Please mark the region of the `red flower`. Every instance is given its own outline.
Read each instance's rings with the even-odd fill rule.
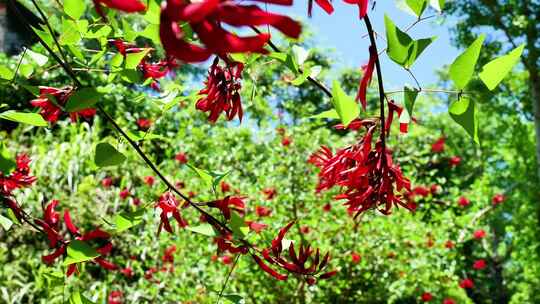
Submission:
[[[125,56],[130,53],[138,53],[143,51],[143,49],[142,48],[138,48],[135,44],[130,43],[126,43],[126,42],[120,39],[112,39],[108,41],[110,42],[109,43],[113,44],[116,49],[117,49],[119,53]]]
[[[272,211],[271,209],[263,206],[256,206],[256,213],[259,217],[263,217],[270,216]]]
[[[294,38],[298,38],[301,31],[301,25],[287,16],[274,14],[261,10],[257,5],[240,5],[239,1],[206,0],[192,3],[174,0],[167,0],[162,6],[160,26],[160,35],[162,44],[168,55],[174,56],[180,60],[188,62],[196,62],[205,61],[213,53],[225,58],[228,53],[243,53],[247,52],[268,53],[263,47],[270,38],[269,34],[264,33],[248,37],[240,37],[226,30],[222,25],[227,24],[234,27],[268,25],[272,26],[288,36]],[[195,32],[202,43],[203,47],[188,42],[182,30],[178,25],[185,22],[189,23],[190,28]],[[292,1],[261,0],[262,2],[285,5],[292,5]]]
[[[461,161],[461,158],[458,156],[454,156],[450,158],[449,162],[450,166],[454,167],[459,165]]]
[[[358,5],[359,9],[359,17],[360,19],[364,18],[367,14],[368,7],[369,5],[368,0],[345,0],[343,1],[349,4],[354,4]]]
[[[110,188],[108,187],[112,186],[113,182],[112,178],[108,177],[104,178],[101,182],[101,183],[104,188]]]
[[[432,294],[428,292],[424,292],[421,297],[421,300],[424,302],[430,302],[433,298]]]
[[[439,185],[435,184],[434,184],[430,186],[430,191],[432,195],[434,195],[438,193],[440,189]]]
[[[99,15],[106,17],[102,10],[101,5],[103,5],[113,9],[115,9],[129,13],[141,12],[145,10],[146,6],[138,0],[92,0],[95,6],[95,8]]]
[[[445,247],[448,249],[453,249],[455,245],[453,241],[449,240],[445,243]]]
[[[502,194],[498,194],[494,195],[492,199],[492,203],[493,205],[497,205],[501,203],[506,199],[504,195]]]
[[[470,289],[474,287],[474,283],[472,279],[468,278],[464,278],[466,279],[461,280],[459,284],[459,287],[465,289]]]
[[[479,259],[475,261],[474,260],[473,267],[476,270],[481,270],[485,268],[486,266],[486,261],[482,259]]]
[[[130,195],[129,189],[125,188],[119,193],[120,198],[123,200],[127,199],[131,194]]]
[[[133,205],[138,206],[141,204],[141,199],[136,197],[132,199],[134,200],[132,201]]]
[[[175,245],[172,245],[166,249],[162,258],[162,261],[165,263],[174,263],[174,253],[175,253],[177,249]]]
[[[145,176],[144,178],[144,182],[149,186],[153,186],[153,185],[155,182],[155,178],[152,176]]]
[[[181,152],[175,155],[176,162],[177,161],[181,164],[186,164],[188,161],[188,157],[186,153]]]
[[[222,213],[226,219],[230,219],[231,215],[231,208],[241,213],[245,212],[244,211],[245,205],[244,201],[245,197],[228,196],[223,199],[210,202],[208,204],[209,207],[218,208]]]
[[[360,83],[359,90],[356,97],[356,101],[360,101],[365,112],[367,106],[367,102],[366,98],[367,88],[371,82],[372,76],[377,58],[377,54],[376,49],[371,45],[369,49],[370,56],[368,64],[362,67],[363,72],[363,76]]]
[[[16,166],[15,170],[8,175],[6,173],[0,171],[0,198],[6,198],[10,196],[13,190],[23,188],[29,186],[36,181],[37,177],[30,176],[30,170],[29,166],[30,160],[26,154],[21,154],[16,157]],[[12,203],[16,204],[13,200]],[[11,209],[15,212],[16,210]]]
[[[221,260],[223,264],[228,265],[233,263],[233,261],[232,257],[228,255],[224,255]]]
[[[121,272],[122,274],[128,278],[134,277],[133,276],[133,271],[131,267],[127,267],[121,270]]]
[[[55,209],[59,203],[59,201],[57,200],[53,200],[47,204],[45,208],[44,216],[44,220],[49,226],[53,227],[57,227],[58,223],[59,223],[60,215],[59,213],[55,211]]]
[[[434,240],[430,237],[429,236],[426,242],[426,246],[429,248],[433,247],[434,243]]]
[[[358,253],[354,252],[353,253],[352,251],[351,256],[352,263],[357,264],[361,262],[361,257]]]
[[[427,197],[430,193],[430,189],[424,186],[418,186],[414,188],[413,188],[412,192],[416,195],[418,195],[422,197]]]
[[[327,14],[331,14],[333,13],[334,9],[330,1],[328,0],[315,0],[315,1],[319,7],[321,7]],[[313,0],[308,0],[308,16],[311,17],[312,15]]]
[[[57,121],[64,112],[61,108],[66,104],[68,100],[74,92],[73,88],[69,87],[64,89],[60,89],[49,87],[39,87],[40,91],[40,97],[30,101],[32,106],[41,108],[40,113],[45,120],[54,123]],[[78,117],[91,118],[96,114],[96,110],[91,108],[69,113],[72,122],[77,121]],[[51,100],[51,96],[55,99]]]
[[[462,207],[468,207],[466,206],[470,205],[470,200],[463,196],[461,196],[458,200],[458,204]]]
[[[440,153],[444,151],[445,145],[445,137],[443,136],[444,137],[440,137],[436,142],[432,144],[431,149],[433,153]]]
[[[486,232],[482,229],[478,229],[480,230],[476,230],[473,234],[473,237],[478,240],[479,240],[485,237],[486,236]]]
[[[108,304],[122,304],[123,302],[123,293],[120,291],[111,291],[108,296]]]
[[[277,193],[276,189],[274,188],[267,188],[262,191],[262,192],[266,197],[267,200],[272,200],[275,196]]]
[[[210,112],[208,119],[210,122],[215,123],[222,112],[225,112],[228,120],[232,120],[237,114],[241,122],[243,114],[241,101],[239,92],[241,88],[241,76],[243,69],[243,64],[237,62],[227,63],[226,67],[219,66],[219,57],[216,57],[208,72],[207,80],[205,81],[206,89],[199,91],[199,95],[207,95],[199,99],[196,103],[196,108],[204,112]]]
[[[268,227],[268,225],[262,223],[258,223],[253,221],[246,221],[246,224],[248,224],[249,228],[257,233],[261,233],[260,232]]]
[[[310,228],[307,226],[301,226],[300,228],[300,232],[303,234],[308,234],[310,232]]]
[[[447,298],[443,300],[443,304],[456,304],[456,303],[453,299],[449,298]]]
[[[221,192],[224,193],[229,192],[231,187],[230,186],[229,184],[223,181],[220,184]]]
[[[281,142],[283,146],[287,147],[288,146],[292,143],[292,138],[288,136],[285,136],[283,137]]]
[[[326,212],[330,212],[332,207],[330,203],[326,203],[323,207],[323,211]]]
[[[137,121],[137,123],[138,127],[142,130],[148,130],[152,125],[152,121],[149,119],[143,118],[139,118]]]
[[[174,232],[173,231],[168,217],[170,213],[177,221],[180,228],[186,227],[188,225],[186,221],[181,217],[178,207],[179,207],[179,202],[176,198],[175,195],[170,192],[166,192],[162,195],[161,195],[155,207],[161,209],[161,213],[160,216],[161,220],[160,224],[158,228],[158,235],[163,228],[170,233]]]

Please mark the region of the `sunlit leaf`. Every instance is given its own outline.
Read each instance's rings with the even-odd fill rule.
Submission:
[[[415,102],[417,98],[419,92],[420,91],[415,88],[411,88],[405,85],[404,90],[404,102],[407,112],[411,115],[412,115],[414,108]]]
[[[513,50],[506,55],[500,57],[484,65],[480,74],[480,78],[489,89],[490,90],[494,90],[519,61],[524,50],[526,44],[522,44],[522,45]]]
[[[479,57],[483,42],[486,36],[483,34],[475,40],[462,54],[457,57],[450,67],[450,77],[453,81],[455,85],[458,89],[464,89],[469,82],[472,77],[477,62]]]
[[[124,162],[126,158],[123,154],[117,151],[113,146],[108,143],[99,143],[96,147],[95,156],[94,160],[96,165],[100,167],[111,166],[115,166],[120,164]]]
[[[120,213],[115,216],[115,221],[116,229],[119,233],[130,228],[137,225],[142,222],[142,219],[145,211],[144,209],[140,209],[134,212],[124,212]]]
[[[216,234],[212,226],[208,223],[203,223],[203,224],[196,226],[188,226],[184,229],[200,234],[211,237],[216,236]]]
[[[310,117],[312,118],[321,119],[325,118],[330,119],[338,119],[340,118],[339,115],[335,109],[331,109],[333,110],[328,110],[320,113]]]
[[[16,163],[11,155],[5,146],[3,142],[0,142],[0,172],[1,172],[7,175],[8,174],[16,167]]]
[[[357,118],[360,112],[360,108],[357,102],[351,97],[346,94],[341,87],[338,81],[334,80],[332,88],[332,92],[333,96],[332,102],[336,111],[344,126],[348,126],[350,122]]]
[[[479,143],[478,132],[478,125],[476,109],[474,102],[467,98],[461,98],[460,100],[456,101],[451,104],[449,109],[449,113],[453,120],[463,127],[467,133],[471,136],[476,143]]]
[[[48,61],[48,57],[39,53],[33,51],[29,49],[26,50],[26,55],[27,55],[40,67],[45,65]]]
[[[72,240],[69,244],[67,248],[67,256],[64,261],[62,265],[68,265],[87,261],[92,260],[99,256],[99,253],[93,248],[84,242],[77,240]]]
[[[69,16],[76,20],[80,18],[84,13],[86,8],[86,5],[84,0],[64,0],[63,3],[64,8],[64,12]]]
[[[75,112],[86,109],[92,108],[102,97],[104,95],[95,88],[83,88],[76,91],[68,100],[65,106],[66,111],[71,112]]]
[[[48,125],[47,123],[40,114],[34,113],[29,113],[19,112],[11,110],[8,111],[0,113],[0,119],[4,119],[20,123],[27,124],[35,126],[43,127]]]
[[[428,0],[406,0],[406,2],[409,7],[416,15],[416,16],[420,17],[424,11],[427,7],[428,3]]]

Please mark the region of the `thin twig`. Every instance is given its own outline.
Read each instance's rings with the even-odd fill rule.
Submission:
[[[419,91],[422,91],[422,88],[419,82],[415,76],[409,68],[404,68],[409,74],[413,79],[415,82],[417,86]]]
[[[231,275],[235,268],[238,262],[240,255],[237,254],[235,258],[234,262],[230,270],[227,275],[224,283],[221,289],[217,299],[216,304],[220,304],[219,303],[224,291],[225,290]]]
[[[25,47],[23,47],[23,54],[22,54],[20,59],[18,63],[12,79],[11,82],[12,83],[16,80],[20,66],[26,54],[27,50],[27,48]]]

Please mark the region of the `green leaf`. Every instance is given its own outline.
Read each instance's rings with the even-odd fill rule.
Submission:
[[[406,3],[411,9],[419,18],[427,7],[428,3],[427,4],[428,0],[406,0]]]
[[[94,160],[97,166],[101,167],[110,166],[115,166],[120,164],[124,162],[126,158],[123,154],[117,151],[113,146],[108,143],[102,142],[104,143],[99,143],[96,147],[95,156]]]
[[[65,110],[69,112],[75,112],[91,108],[98,102],[99,102],[103,94],[95,88],[83,88],[76,91],[68,100],[65,106]]]
[[[130,53],[126,54],[125,63],[125,69],[136,69],[139,64],[142,60],[151,50],[150,48],[145,48],[140,52],[134,53]]]
[[[231,229],[232,230],[234,235],[241,239],[245,238],[246,234],[249,232],[249,228],[245,223],[244,219],[238,215],[235,211],[231,211],[231,217],[230,221]]]
[[[93,248],[84,242],[78,240],[74,240],[70,242],[67,248],[67,256],[64,261],[62,265],[68,265],[72,264],[79,263],[95,259],[97,257],[99,257],[99,253]]]
[[[439,12],[442,12],[443,9],[445,4],[445,0],[430,0],[430,4],[433,8]]]
[[[78,291],[75,291],[71,296],[69,300],[69,304],[95,304],[95,303],[91,301],[83,295]]]
[[[11,154],[9,152],[5,146],[3,142],[0,142],[0,172],[4,173],[5,175],[10,174],[11,171],[16,167],[16,163],[13,159]]]
[[[63,1],[64,7],[64,12],[69,16],[76,20],[80,18],[84,13],[86,8],[86,5],[84,0],[65,0]]]
[[[27,124],[35,126],[44,127],[49,125],[47,123],[40,114],[34,113],[30,113],[18,112],[11,110],[1,113],[0,114],[0,118],[20,123]]]
[[[47,286],[50,288],[58,287],[59,286],[63,286],[65,277],[64,273],[60,271],[49,271],[51,272],[46,272],[41,275],[45,278],[47,282]]]
[[[484,65],[480,74],[480,78],[488,88],[490,90],[494,90],[498,85],[506,76],[513,68],[518,62],[524,50],[525,44],[523,44],[518,47],[510,52],[506,55],[500,57]]]
[[[48,61],[48,57],[39,53],[33,51],[29,49],[27,49],[26,52],[27,55],[40,67],[45,65]]]
[[[62,45],[72,45],[76,44],[81,40],[81,36],[79,32],[79,28],[76,22],[72,20],[64,19],[62,23],[62,32],[59,39],[59,43]]]
[[[471,79],[474,72],[475,67],[478,60],[483,43],[485,39],[485,34],[483,34],[475,40],[464,52],[457,57],[450,67],[450,77],[458,89],[464,89]]]
[[[148,1],[148,7],[144,16],[143,17],[145,20],[154,25],[159,25],[160,21],[160,13],[161,11],[160,6],[157,1],[153,0]]]
[[[351,121],[358,117],[360,110],[358,103],[351,97],[346,94],[341,87],[338,81],[334,80],[332,88],[332,92],[333,96],[332,102],[336,111],[344,126],[348,126]]]
[[[123,212],[119,214],[116,215],[115,220],[116,228],[117,232],[121,232],[130,228],[137,225],[142,222],[142,218],[144,214],[145,210],[144,209],[140,209],[134,212]]]
[[[340,118],[339,115],[335,109],[331,109],[312,116],[309,118],[321,119],[325,118],[330,119],[338,119]]]
[[[137,131],[133,132],[129,131],[126,131],[127,135],[134,141],[140,141],[157,139],[167,141],[171,140],[170,139],[161,135],[142,131]]]
[[[53,38],[49,32],[48,31],[44,31],[40,29],[36,28],[32,26],[32,28],[35,34],[41,38],[50,48],[53,43]]]
[[[145,29],[144,31],[140,33],[140,36],[145,37],[149,39],[155,44],[157,45],[160,44],[159,27],[159,25],[155,24],[149,24]]]
[[[211,174],[207,171],[200,169],[188,163],[189,164],[185,164],[196,173],[209,187],[212,187],[213,182],[213,178]]]
[[[216,234],[212,226],[208,223],[203,223],[203,224],[196,226],[188,226],[184,228],[187,230],[189,230],[196,233],[211,237],[216,236]]]
[[[118,53],[111,59],[110,64],[113,68],[117,68],[120,67],[124,60],[124,58],[122,54]]]
[[[0,226],[2,226],[5,231],[7,231],[12,227],[13,223],[9,218],[7,218],[0,214]]]
[[[305,67],[304,67],[302,71],[302,74],[298,76],[293,80],[291,82],[292,85],[298,86],[304,83],[311,74],[311,68]]]
[[[387,50],[387,54],[393,61],[407,69],[411,67],[417,59],[423,52],[436,38],[436,37],[413,40],[409,35],[398,28],[389,17],[385,15],[385,22],[387,42],[388,43]]]
[[[412,89],[405,85],[404,90],[404,102],[407,112],[411,115],[412,115],[415,103],[416,100],[419,92],[416,88],[412,88]]]
[[[467,98],[461,98],[460,100],[456,101],[451,104],[449,109],[449,113],[453,120],[463,127],[466,131],[473,139],[479,145],[478,130],[478,125],[476,109],[475,104]]]
[[[90,39],[106,37],[111,33],[112,29],[110,26],[106,25],[101,25],[97,26],[93,26],[91,30],[86,32],[85,36],[83,37]]]
[[[13,70],[3,65],[0,65],[0,78],[7,80],[12,80],[15,75]]]
[[[241,295],[235,294],[225,294],[221,296],[234,304],[240,304],[245,303],[244,299]]]

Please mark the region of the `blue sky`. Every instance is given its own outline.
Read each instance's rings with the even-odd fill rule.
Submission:
[[[328,15],[314,4],[313,18],[307,19],[307,0],[301,1],[297,0],[293,7],[269,7],[270,11],[285,13],[296,19],[299,18],[307,22],[315,33],[315,40],[319,46],[335,49],[337,62],[335,68],[347,67],[359,67],[367,61],[369,40],[361,37],[366,33],[364,22],[358,19],[358,7],[346,4],[341,0],[333,0],[335,10],[332,15]],[[451,26],[452,19],[446,20],[444,24],[435,23],[436,17],[416,25],[409,33],[414,39],[437,36],[437,40],[430,45],[411,69],[423,87],[427,87],[437,81],[436,70],[447,64],[451,63],[460,52],[450,44],[449,26]],[[378,0],[375,11],[370,12],[370,17],[376,31],[384,36],[384,14],[388,14],[398,27],[403,29],[415,21],[416,17],[408,14],[396,7],[394,0]],[[414,80],[403,69],[393,62],[384,54],[381,58],[383,73],[387,90],[400,89],[405,84],[414,84]],[[385,40],[378,39],[379,49],[385,48]],[[425,11],[424,16],[434,15],[434,10]]]

